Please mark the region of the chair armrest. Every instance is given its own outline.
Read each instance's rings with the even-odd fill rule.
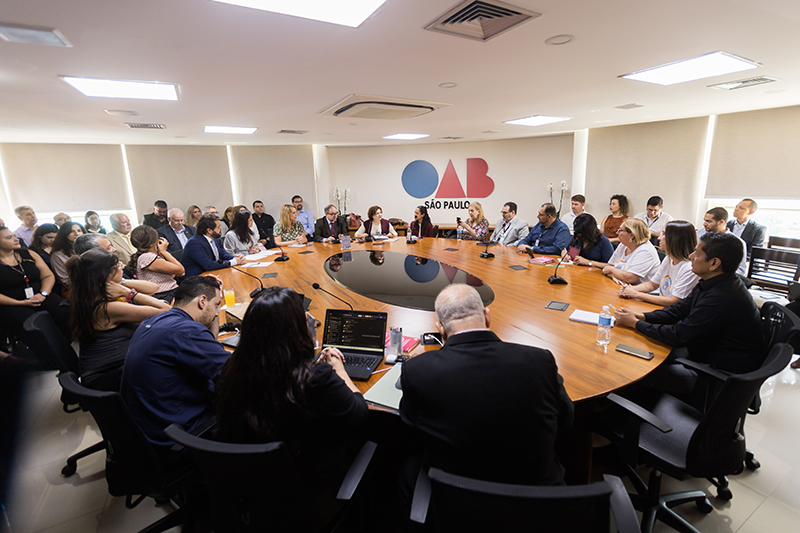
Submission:
[[[672,431],[672,428],[664,421],[657,416],[638,405],[618,395],[612,393],[607,396],[608,400],[616,404],[636,417],[658,429],[664,433]]]
[[[415,484],[411,507],[410,519],[415,522],[423,524],[425,523],[431,497],[431,481],[425,469],[421,468]]]
[[[729,374],[716,370],[703,363],[700,363],[683,358],[677,358],[675,362],[710,377],[712,377],[720,381],[725,382],[729,376]]]
[[[603,479],[611,487],[610,503],[615,522],[619,533],[640,533],[640,528],[634,508],[631,499],[619,477],[606,474],[604,474]]]
[[[337,495],[337,499],[344,500],[348,500],[352,497],[373,457],[377,444],[371,441],[366,441],[353,461],[346,475],[341,484]]]

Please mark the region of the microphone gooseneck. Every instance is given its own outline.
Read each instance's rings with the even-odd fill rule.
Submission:
[[[261,280],[257,277],[245,271],[235,267],[236,266],[231,266],[232,269],[251,277],[255,279],[259,282],[260,287],[253,290],[250,294],[250,298],[253,299],[265,289]]]
[[[349,306],[352,312],[354,310],[353,306],[351,304],[335,295],[324,289],[317,283],[313,283],[312,286],[315,290],[319,290],[339,300]]]

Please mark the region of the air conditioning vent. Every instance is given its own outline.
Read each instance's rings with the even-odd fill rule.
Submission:
[[[780,81],[777,79],[761,76],[756,77],[711,85],[707,87],[724,90],[732,90],[755,86]]]
[[[164,124],[132,123],[126,122],[125,124],[128,128],[135,129],[151,129],[162,130],[167,128]]]
[[[495,0],[468,0],[458,4],[427,25],[424,29],[480,41],[486,41],[527,21],[541,16],[541,14]]]
[[[627,110],[644,107],[645,106],[638,104],[634,103],[630,103],[628,104],[617,106],[615,106],[616,109]]]
[[[393,120],[411,118],[423,115],[450,104],[409,100],[391,97],[385,97],[369,95],[354,94],[349,96],[320,114],[343,118],[359,118]]]
[[[278,134],[282,134],[301,135],[307,133],[307,130],[293,130],[283,129],[277,132]]]

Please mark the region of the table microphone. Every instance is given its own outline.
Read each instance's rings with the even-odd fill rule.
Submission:
[[[280,256],[274,258],[275,263],[276,262],[284,262],[289,260],[289,256],[287,256],[280,245],[276,241],[275,243],[277,247],[278,247],[281,252]]]
[[[565,253],[560,259],[555,268],[553,275],[548,278],[548,284],[569,284],[566,280],[561,277],[557,275],[557,270],[563,261],[565,257],[567,257],[569,253]],[[577,238],[575,236],[566,248],[567,251],[576,242]]]
[[[253,299],[265,289],[261,280],[257,277],[245,271],[235,267],[236,266],[231,266],[232,269],[251,277],[255,279],[260,283],[260,287],[253,290],[250,294],[250,298]]]
[[[324,289],[317,283],[313,283],[312,286],[315,290],[320,290],[325,293],[339,300],[349,306],[352,312],[354,309],[351,304],[335,295]]]

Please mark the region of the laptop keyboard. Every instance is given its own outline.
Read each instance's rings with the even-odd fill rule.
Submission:
[[[374,367],[376,360],[376,356],[345,354],[344,353],[345,365],[353,367]]]

